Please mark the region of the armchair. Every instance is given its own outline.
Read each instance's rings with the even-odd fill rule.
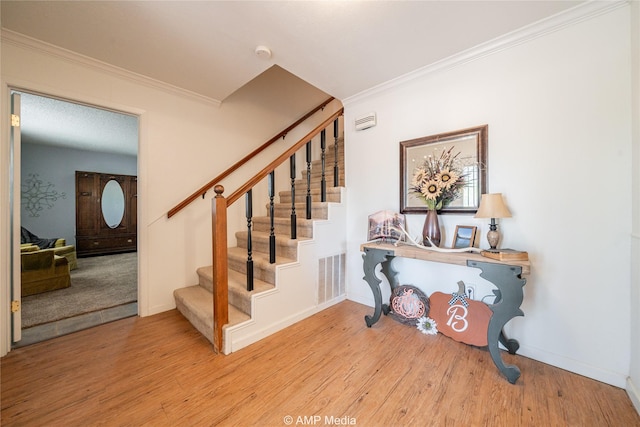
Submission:
[[[77,257],[75,245],[66,245],[66,240],[63,238],[53,238],[49,239],[45,238],[41,238],[28,231],[25,227],[21,227],[21,252],[30,251],[34,251],[42,249],[52,249],[56,255],[65,257],[67,259],[69,266],[69,270],[73,270],[77,268]]]
[[[69,264],[66,257],[55,255],[54,251],[50,249],[43,250],[29,250],[21,252],[21,278],[22,296],[34,295],[48,291],[65,288],[70,286],[70,281]]]

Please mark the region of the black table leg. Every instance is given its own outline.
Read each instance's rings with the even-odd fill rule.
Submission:
[[[382,313],[382,296],[380,287],[381,279],[379,279],[375,273],[376,266],[383,262],[387,262],[387,256],[393,256],[392,252],[385,250],[373,250],[365,249],[363,256],[364,281],[365,280],[371,288],[374,298],[375,305],[373,316],[365,315],[365,321],[367,326],[370,327],[378,321]],[[389,263],[385,264],[389,269]]]

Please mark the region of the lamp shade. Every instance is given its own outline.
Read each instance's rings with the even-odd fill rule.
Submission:
[[[501,193],[494,193],[492,194],[482,194],[479,208],[476,213],[475,218],[508,218],[512,216],[505,204]]]

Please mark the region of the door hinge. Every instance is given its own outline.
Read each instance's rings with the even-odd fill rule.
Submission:
[[[12,114],[11,117],[11,123],[12,127],[19,127],[20,125],[20,116],[16,115],[17,114]]]
[[[14,313],[18,312],[20,310],[21,306],[20,301],[15,300],[11,302],[11,312]]]

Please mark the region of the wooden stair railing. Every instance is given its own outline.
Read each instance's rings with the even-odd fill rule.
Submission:
[[[227,198],[228,205],[232,204],[245,194],[248,190],[252,188],[270,173],[287,160],[297,151],[310,140],[317,135],[337,118],[343,114],[344,109],[340,108],[338,111],[324,121],[287,150],[239,188]]]
[[[222,180],[238,169],[250,160],[281,138],[283,138],[292,130],[318,111],[324,109],[335,98],[331,97],[326,100],[307,113],[288,127],[254,150],[203,186],[166,213],[169,219],[199,197],[204,197],[207,191],[213,187]]]
[[[271,175],[276,168],[294,156],[296,152],[306,145],[306,152],[310,153],[310,141],[319,134],[323,133],[328,126],[334,123],[334,133],[337,146],[337,120],[345,111],[341,108],[320,124],[245,183],[227,198],[223,197],[224,187],[217,184],[214,189],[216,195],[212,202],[213,268],[213,322],[214,326],[213,337],[214,350],[219,353],[223,348],[223,326],[228,323],[228,270],[227,247],[227,208],[244,195],[250,202],[250,193],[253,187],[265,178]],[[246,209],[250,231],[250,218],[251,208],[249,204]],[[294,187],[293,181],[295,173],[295,167],[291,166],[292,189]],[[310,157],[307,157],[307,174],[310,174]],[[322,139],[323,161],[324,166],[324,135]],[[307,215],[310,219],[310,207],[307,202]],[[251,243],[248,241],[249,255],[251,250]],[[339,183],[334,177],[334,184]],[[269,181],[274,181],[272,176]],[[335,170],[337,175],[337,163]],[[247,275],[252,274],[248,270]]]

